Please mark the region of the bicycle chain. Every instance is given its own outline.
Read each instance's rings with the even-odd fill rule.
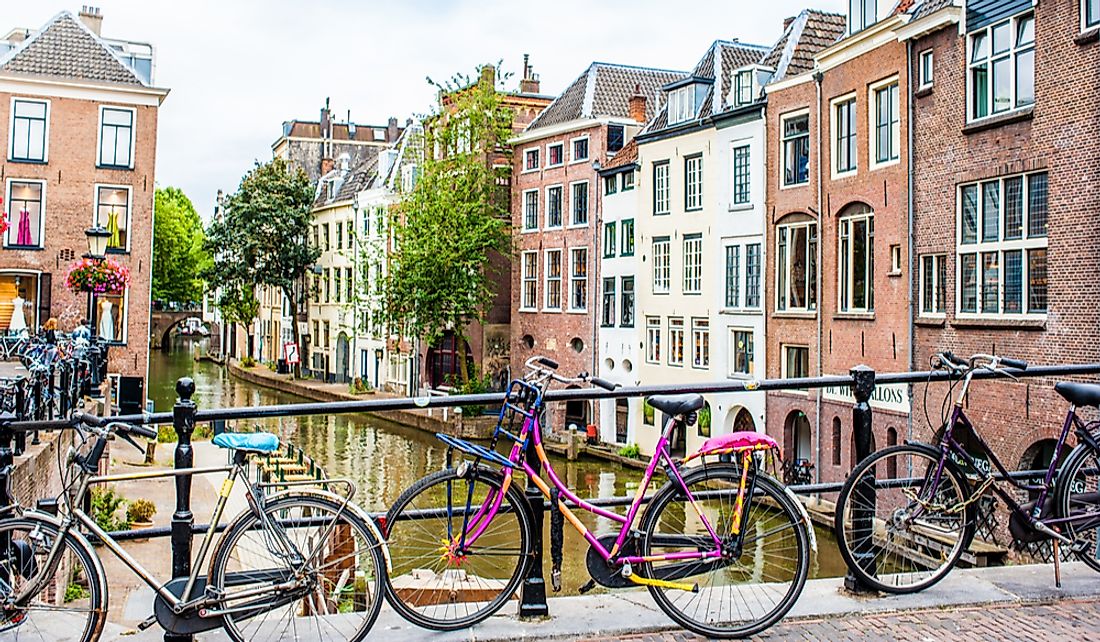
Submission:
[[[926,510],[942,511],[950,515],[960,513],[968,506],[981,497],[995,481],[995,477],[989,476],[982,484],[968,499],[951,506],[922,500],[911,490],[903,488],[902,492],[906,497],[922,506]]]

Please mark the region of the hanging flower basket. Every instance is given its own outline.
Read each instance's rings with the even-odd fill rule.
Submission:
[[[66,281],[66,286],[75,293],[84,292],[91,292],[97,294],[119,294],[124,291],[130,280],[129,269],[112,259],[95,260],[84,258],[71,265]]]
[[[3,197],[0,197],[0,236],[6,233],[10,226],[7,212],[4,210],[3,205],[4,202]]]

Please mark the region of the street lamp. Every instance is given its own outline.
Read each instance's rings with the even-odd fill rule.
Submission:
[[[105,257],[107,245],[111,234],[108,230],[97,223],[96,225],[85,230],[85,234],[87,238],[89,251],[86,257],[95,260],[101,260]]]
[[[92,386],[98,387],[101,382],[101,352],[98,346],[98,340],[99,336],[97,324],[95,295],[93,291],[89,288],[89,319],[91,327],[92,341],[89,349],[91,370],[90,376]],[[88,252],[84,257],[97,262],[101,261],[105,258],[107,245],[111,234],[108,230],[97,223],[92,227],[85,230],[88,246]]]

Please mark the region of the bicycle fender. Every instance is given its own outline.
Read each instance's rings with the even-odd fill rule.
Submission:
[[[781,484],[784,493],[788,498],[796,507],[806,528],[810,543],[811,549],[814,553],[818,553],[818,548],[815,529],[807,511],[805,507],[802,503],[788,486]]]

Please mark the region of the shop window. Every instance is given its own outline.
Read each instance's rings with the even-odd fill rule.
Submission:
[[[97,336],[110,343],[126,344],[127,340],[127,326],[128,298],[126,292],[115,295],[98,294],[95,299],[95,329]]]
[[[107,244],[108,250],[123,252],[129,250],[129,236],[131,205],[129,188],[108,186],[96,186],[96,212],[95,223],[107,229],[110,234]]]
[[[6,239],[6,246],[20,248],[40,248],[42,244],[42,228],[45,211],[45,183],[38,181],[10,181],[8,193],[8,206],[9,226]]]

